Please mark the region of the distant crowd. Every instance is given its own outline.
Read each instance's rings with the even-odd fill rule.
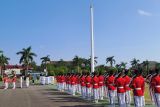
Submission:
[[[28,75],[29,76],[25,76],[19,75],[17,78],[17,76],[14,71],[13,71],[11,75],[4,73],[3,75],[3,79],[2,77],[4,89],[6,89],[11,88],[9,86],[13,87],[12,88],[12,89],[16,89],[17,85],[16,87],[17,79],[19,80],[20,88],[27,87],[28,88],[30,84],[30,76]],[[25,87],[23,84],[25,81]],[[9,85],[10,84],[12,85]]]

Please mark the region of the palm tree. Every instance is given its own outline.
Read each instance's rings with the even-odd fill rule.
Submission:
[[[147,61],[149,60],[143,61],[142,65],[143,63],[143,67],[145,67],[147,72],[147,76],[149,73],[149,61]]]
[[[0,57],[0,66],[2,67],[1,70],[1,75],[3,75],[2,69],[5,70],[5,66],[10,63],[8,61],[11,59],[5,56],[3,55],[5,54],[1,54]]]
[[[97,60],[98,58],[98,57],[94,57],[94,63],[95,65],[99,62]],[[91,56],[88,60],[88,61],[91,65]]]
[[[106,58],[106,64],[109,63],[110,63],[110,65],[112,68],[114,63],[115,64],[116,60],[115,62],[114,56],[113,56]]]
[[[127,63],[125,62],[121,62],[120,67],[124,69],[126,68]]]
[[[73,65],[76,66],[77,66],[77,69],[79,73],[79,68],[83,63],[84,59],[83,61],[83,58],[81,58],[76,55],[73,59]]]
[[[138,67],[140,60],[138,60],[135,58],[131,61],[130,62],[133,68],[136,67],[134,68],[138,68]]]
[[[48,75],[47,68],[47,63],[51,62],[50,61],[50,57],[49,59],[50,56],[48,54],[47,56],[40,58],[42,60],[41,65],[45,66],[44,67],[44,72],[46,72],[46,77]]]
[[[25,75],[27,75],[29,64],[33,61],[33,57],[34,57],[38,56],[30,50],[32,49],[31,46],[27,48],[24,48],[20,51],[15,54],[20,55],[21,55],[21,57],[19,61],[19,63],[24,65],[26,68]]]

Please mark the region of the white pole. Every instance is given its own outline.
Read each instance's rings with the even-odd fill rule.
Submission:
[[[94,39],[93,26],[93,5],[91,3],[90,10],[91,14],[90,12],[91,24],[91,72],[94,72],[95,67],[94,66]]]

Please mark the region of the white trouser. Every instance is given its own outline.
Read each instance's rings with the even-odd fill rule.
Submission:
[[[67,90],[68,93],[69,91],[69,84],[66,84]]]
[[[61,82],[61,91],[63,91],[65,87],[64,81],[62,84]]]
[[[108,90],[109,100],[110,104],[114,106],[115,104],[115,99],[116,91],[114,90]]]
[[[59,83],[57,83],[57,88],[59,91]]]
[[[106,85],[104,88],[104,95],[107,99],[108,97],[109,99],[108,88]]]
[[[82,85],[78,84],[78,93],[81,94],[81,86]]]
[[[12,90],[13,89],[17,88],[16,87],[16,83],[14,82],[12,82],[13,86]]]
[[[8,89],[8,82],[6,82],[4,83],[5,87],[4,89]]]
[[[91,99],[91,86],[90,88],[86,88],[87,99]]]
[[[83,99],[84,98],[86,98],[86,87],[82,86],[84,87],[81,87],[81,91]]]
[[[131,96],[130,91],[126,91],[125,94],[125,96],[126,104],[129,105],[131,104]]]
[[[20,81],[20,88],[24,87],[22,86],[23,84],[23,80],[21,76]]]
[[[26,87],[29,87],[29,81],[30,80],[26,79]]]
[[[98,100],[99,98],[99,89],[97,88],[98,89],[93,89],[93,92],[94,100]]]
[[[160,94],[158,93],[154,93],[154,100],[156,107],[160,107]]]
[[[125,93],[117,93],[118,99],[119,107],[126,107],[125,97]]]
[[[76,83],[75,88],[75,92],[78,93],[78,85]]]
[[[134,96],[134,101],[135,107],[144,107],[145,105],[144,96]]]
[[[102,85],[99,89],[99,99],[102,100],[103,100],[104,94],[104,87]]]
[[[61,92],[62,88],[62,83],[59,83],[59,89]]]
[[[71,95],[72,92],[72,88],[70,83],[69,85],[69,92]]]
[[[65,90],[67,90],[67,83],[65,82],[64,86],[65,84]]]
[[[75,96],[76,90],[76,85],[71,85],[72,89],[71,87],[72,91],[72,95]]]

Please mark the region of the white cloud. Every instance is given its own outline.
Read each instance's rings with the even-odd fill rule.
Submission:
[[[138,9],[137,11],[139,15],[144,16],[152,16],[152,13],[145,11],[141,9]]]

